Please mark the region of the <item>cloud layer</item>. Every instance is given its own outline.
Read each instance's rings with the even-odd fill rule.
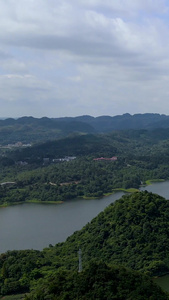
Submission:
[[[132,114],[140,112],[155,112],[169,114],[169,33],[169,2],[164,0],[124,0],[113,1],[109,0],[102,1],[98,0],[46,0],[0,0],[0,95],[1,117],[29,115],[40,117],[45,115],[50,117],[69,116],[88,114],[96,116],[105,114],[110,115],[122,114],[128,112]]]

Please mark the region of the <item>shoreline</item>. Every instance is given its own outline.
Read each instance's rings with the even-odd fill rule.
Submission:
[[[27,203],[43,204],[56,204],[54,205],[58,204],[62,204],[64,202],[62,201],[48,201],[32,200],[28,200],[24,201],[17,202],[9,203],[11,202],[7,203],[8,202],[1,204],[0,203],[0,208],[3,208],[15,205],[19,205]]]
[[[73,199],[81,199],[88,200],[101,199],[105,197],[109,196],[117,192],[132,193],[138,192],[141,190],[138,188],[130,188],[126,189],[122,188],[114,188],[116,189],[112,189],[112,192],[104,193],[101,197],[89,196],[81,196]],[[3,208],[14,205],[18,205],[26,203],[46,204],[61,204],[65,202],[66,201],[43,201],[35,199],[31,199],[33,200],[28,200],[17,202],[6,202],[2,204],[0,204],[0,209],[1,207]],[[167,180],[161,179],[151,179],[145,181],[145,184],[140,185],[140,187],[147,186],[148,186],[154,183],[159,182],[164,182]]]
[[[168,180],[162,179],[155,179],[153,180],[146,180],[145,185],[141,185],[143,186],[147,186],[152,184],[153,183],[160,182],[164,182]]]

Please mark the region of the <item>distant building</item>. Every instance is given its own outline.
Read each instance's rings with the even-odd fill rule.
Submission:
[[[92,160],[97,161],[115,161],[118,159],[116,158],[118,157],[114,156],[110,158],[99,157],[101,158],[95,158]]]
[[[61,162],[61,159],[52,159],[53,164],[54,163]]]
[[[43,158],[43,164],[48,164],[50,160],[48,159],[50,158]]]
[[[76,159],[76,157],[74,156],[67,156],[63,159],[66,161],[70,161]]]
[[[23,146],[22,142],[18,142],[13,145],[16,147],[22,147]]]
[[[5,146],[0,146],[2,148],[19,148],[26,147],[30,147],[33,146],[29,143],[27,144],[23,144],[22,142],[17,142],[14,144],[9,144]]]
[[[24,166],[28,165],[28,163],[24,161],[19,161],[15,163],[18,165]]]
[[[17,183],[15,182],[4,182],[0,184],[1,186],[8,185],[13,185]]]
[[[74,156],[67,156],[63,158],[53,159],[52,160],[53,163],[59,162],[63,162],[67,161],[68,162],[77,158]]]

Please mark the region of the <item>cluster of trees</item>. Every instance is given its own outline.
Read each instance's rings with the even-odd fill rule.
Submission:
[[[76,299],[83,300],[93,300],[97,299],[104,300],[110,299],[119,300],[135,299],[142,300],[148,299],[155,300],[168,300],[169,296],[153,283],[148,277],[126,269],[124,267],[110,266],[102,262],[98,263],[92,261],[85,269],[82,273],[73,272],[64,270],[56,272],[49,277],[45,282],[39,283],[38,287],[31,294],[24,299],[27,300],[43,300],[48,299],[52,300],[56,299],[60,300],[65,299],[72,300]]]

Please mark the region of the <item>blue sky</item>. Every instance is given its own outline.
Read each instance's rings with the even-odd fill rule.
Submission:
[[[89,114],[93,116],[143,113],[151,112],[169,115],[169,1],[161,0],[84,0],[0,0],[0,104],[1,108],[0,117],[20,117],[24,115],[38,117],[46,116],[51,117],[73,116]]]

